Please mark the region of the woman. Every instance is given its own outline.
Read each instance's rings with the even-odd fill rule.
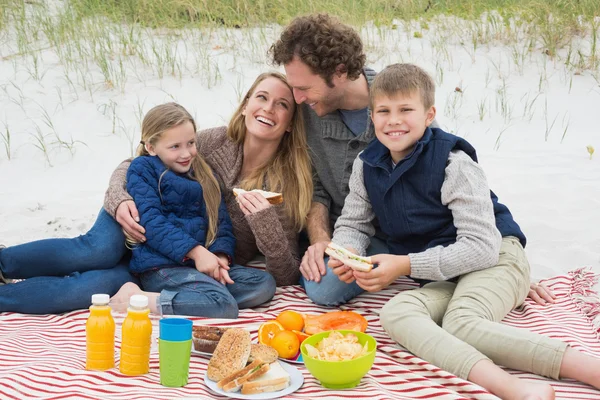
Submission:
[[[258,77],[236,111],[228,127],[214,128],[198,133],[199,151],[213,170],[220,184],[231,219],[236,240],[235,259],[237,264],[245,264],[260,253],[265,254],[267,271],[273,275],[278,286],[298,283],[299,276],[299,260],[297,248],[297,234],[304,226],[312,196],[312,176],[302,117],[294,102],[292,91],[282,74],[265,72]],[[126,161],[114,172],[105,201],[105,210],[101,211],[95,225],[87,234],[74,239],[53,239],[16,246],[0,251],[0,270],[6,278],[21,278],[44,275],[55,275],[60,277],[41,277],[42,283],[52,279],[53,296],[43,296],[43,301],[33,307],[22,304],[34,290],[15,290],[14,286],[26,284],[29,280],[15,284],[0,286],[0,311],[14,311],[30,313],[56,313],[89,306],[91,294],[101,292],[113,294],[123,283],[134,280],[126,272],[127,260],[120,261],[119,268],[112,268],[126,252],[124,236],[119,225],[109,216],[113,214],[129,235],[143,241],[143,228],[135,220],[139,220],[135,204],[124,189],[125,177],[130,161]],[[283,193],[284,202],[280,205],[272,206],[260,194],[248,193],[235,198],[232,190],[235,186],[250,190],[256,188]],[[130,294],[142,290],[131,281],[123,287],[110,303],[116,309],[125,309]],[[68,274],[74,274],[83,283],[68,285]],[[25,273],[33,262],[35,266],[35,275]],[[12,286],[11,300],[3,292]],[[69,301],[60,298],[66,294],[70,296]],[[243,309],[243,298],[238,303]]]

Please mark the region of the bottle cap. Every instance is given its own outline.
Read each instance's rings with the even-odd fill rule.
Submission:
[[[91,301],[93,305],[108,305],[110,298],[111,297],[107,294],[96,294],[92,295]]]
[[[144,308],[148,307],[148,297],[144,295],[134,295],[130,297],[130,306],[133,307],[140,308]]]

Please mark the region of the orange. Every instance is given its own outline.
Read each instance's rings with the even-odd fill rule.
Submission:
[[[284,330],[283,326],[279,322],[272,320],[273,321],[268,321],[264,323],[259,327],[258,334],[258,341],[262,344],[269,345],[276,334]]]
[[[281,358],[288,359],[295,357],[298,352],[300,345],[299,339],[294,332],[286,330],[277,333],[271,341],[270,346],[274,348],[278,353]]]
[[[283,326],[285,330],[293,330],[302,331],[304,326],[304,320],[303,316],[299,313],[291,310],[287,310],[282,312],[276,317],[276,321],[277,321]]]
[[[311,335],[296,330],[292,330],[293,333],[297,336],[299,340],[299,344],[300,344],[307,338],[311,336]]]

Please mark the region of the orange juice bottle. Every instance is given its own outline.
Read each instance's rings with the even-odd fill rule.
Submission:
[[[109,295],[105,294],[94,294],[92,297],[92,304],[90,307],[90,314],[86,323],[86,369],[91,370],[106,370],[114,367],[114,347],[115,323],[111,314],[111,309],[108,305],[109,301]]]
[[[148,298],[143,295],[133,295],[131,297],[127,315],[122,326],[122,335],[120,365],[120,372],[126,375],[141,375],[149,372],[149,359],[151,343],[152,328],[152,324],[149,317]]]

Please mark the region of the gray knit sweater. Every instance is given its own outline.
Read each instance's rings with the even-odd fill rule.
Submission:
[[[210,166],[219,180],[227,208],[231,217],[234,235],[236,239],[235,258],[236,264],[245,265],[261,252],[265,257],[267,270],[274,278],[278,286],[297,284],[300,278],[298,250],[297,246],[298,236],[282,205],[272,206],[257,213],[245,216],[237,203],[233,194],[232,189],[239,186],[243,157],[242,146],[234,143],[226,137],[226,126],[202,131],[197,134],[199,152]],[[104,207],[108,213],[114,216],[117,208],[121,202],[132,199],[125,189],[125,177],[131,160],[126,160],[116,169],[111,178],[109,187],[106,193]]]
[[[457,233],[457,239],[455,243],[445,247],[440,245],[421,252],[409,254],[411,266],[411,277],[430,280],[447,280],[471,272],[491,267],[497,265],[502,237],[497,228],[489,189],[485,175],[481,167],[462,151],[454,151],[450,153],[445,173],[445,179],[441,189],[441,202],[451,210]],[[363,181],[363,163],[358,156],[354,162],[353,171],[349,182],[350,192],[346,198],[342,213],[335,225],[333,240],[337,244],[354,248],[364,255],[371,239],[375,232],[372,221],[375,216]]]
[[[348,182],[350,178],[353,163],[358,154],[370,143],[375,136],[372,124],[369,117],[366,130],[356,137],[343,122],[338,112],[333,112],[323,117],[319,117],[308,105],[302,104],[306,127],[307,139],[315,172],[313,176],[314,190],[313,201],[322,203],[329,209],[330,223],[332,228],[342,211],[344,200],[349,192]],[[363,72],[370,87],[370,85],[377,72],[365,68]]]

